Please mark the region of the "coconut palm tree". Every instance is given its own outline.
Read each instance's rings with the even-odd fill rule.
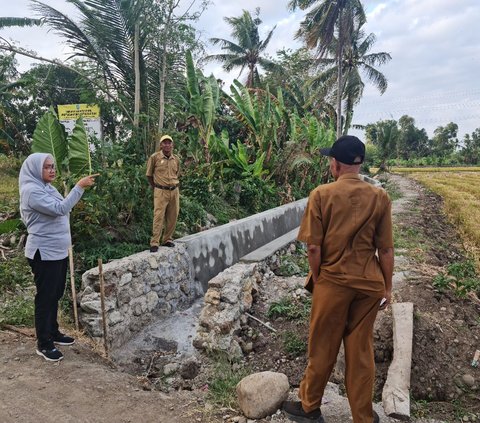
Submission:
[[[318,57],[321,58],[325,56],[332,44],[335,38],[337,39],[335,55],[337,65],[337,136],[341,136],[342,98],[343,89],[344,85],[341,62],[352,33],[355,27],[360,27],[366,22],[366,18],[363,6],[360,0],[291,0],[289,6],[291,10],[295,10],[299,7],[302,11],[314,6],[306,15],[297,33],[297,37],[305,40],[307,47],[317,49]]]
[[[345,102],[345,121],[343,127],[343,133],[347,132],[351,124],[353,116],[353,108],[360,100],[362,96],[365,84],[362,79],[362,73],[382,94],[387,90],[388,82],[385,76],[375,68],[388,62],[391,58],[390,54],[385,52],[373,53],[369,53],[376,40],[375,34],[371,33],[367,37],[362,29],[358,28],[352,32],[350,41],[345,48],[342,63],[342,72],[344,84],[342,91],[342,97]],[[334,86],[338,88],[337,80],[338,72],[338,65],[335,57],[337,39],[334,39],[327,53],[330,57],[319,59],[318,63],[323,70],[323,72],[312,80],[313,86],[322,86],[332,89]]]
[[[239,76],[243,73],[244,69],[248,67],[248,72],[246,85],[249,89],[259,84],[258,65],[267,69],[275,65],[272,61],[262,56],[269,43],[276,26],[269,32],[264,40],[260,40],[259,27],[262,21],[259,17],[260,9],[256,8],[254,18],[249,12],[244,10],[240,17],[227,17],[223,19],[232,27],[232,36],[236,42],[220,38],[211,38],[210,41],[215,45],[220,45],[224,53],[221,53],[207,56],[204,60],[209,61],[217,60],[223,62],[223,67],[228,73],[235,68],[240,68]]]

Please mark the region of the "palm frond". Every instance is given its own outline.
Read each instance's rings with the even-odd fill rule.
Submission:
[[[42,20],[40,19],[35,19],[24,17],[0,17],[0,29],[8,27],[21,27],[34,26],[38,26],[42,25]]]

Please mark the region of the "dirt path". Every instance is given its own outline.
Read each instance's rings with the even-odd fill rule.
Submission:
[[[168,396],[160,392],[143,391],[137,378],[118,371],[94,354],[84,345],[76,345],[62,348],[66,359],[58,363],[49,363],[35,355],[35,342],[32,338],[10,332],[0,331],[0,389],[1,395],[0,422],[5,423],[69,422],[102,423],[152,422],[161,423],[183,422],[196,422],[195,411],[198,406],[196,395],[178,392],[173,396]]]

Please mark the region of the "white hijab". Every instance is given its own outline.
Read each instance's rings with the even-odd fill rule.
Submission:
[[[19,177],[20,207],[20,213],[23,220],[23,212],[28,206],[29,197],[33,191],[42,191],[59,199],[64,199],[61,195],[50,183],[46,183],[43,179],[43,165],[47,158],[49,158],[53,161],[54,159],[52,155],[47,153],[34,153],[29,155],[22,165],[20,170]]]

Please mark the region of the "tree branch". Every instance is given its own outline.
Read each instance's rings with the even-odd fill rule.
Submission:
[[[7,43],[9,45],[4,45],[0,44],[0,50],[8,51],[22,55],[37,60],[53,64],[67,69],[77,74],[86,80],[106,95],[121,108],[126,115],[129,120],[133,123],[133,119],[131,115],[122,103],[111,93],[95,81],[84,74],[80,71],[58,60],[53,59],[49,59],[36,55],[35,53],[26,51],[13,46]]]

